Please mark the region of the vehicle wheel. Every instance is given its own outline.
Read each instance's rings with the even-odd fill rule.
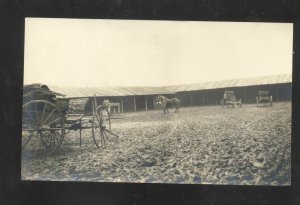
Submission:
[[[22,151],[25,151],[28,147],[32,150],[35,148],[39,153],[40,144],[42,145],[45,153],[47,154],[51,154],[61,146],[64,136],[65,132],[64,125],[64,117],[56,105],[47,101],[43,100],[33,100],[23,105],[22,128],[23,133],[28,133],[26,134],[22,134]],[[35,143],[34,147],[29,147],[30,142],[31,141],[37,141],[35,140],[40,139],[42,143],[39,144]]]
[[[93,115],[92,126],[92,134],[94,142],[98,148],[104,146],[106,146],[106,141],[109,139],[111,127],[110,115],[108,109],[104,106],[100,105],[102,106],[97,107],[95,114]]]

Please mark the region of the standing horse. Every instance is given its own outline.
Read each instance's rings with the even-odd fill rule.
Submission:
[[[157,95],[157,99],[156,101],[158,105],[162,105],[164,113],[169,113],[168,108],[171,107],[175,107],[175,113],[178,113],[179,111],[179,107],[180,109],[181,101],[177,98],[175,98],[169,99],[164,96],[160,95],[158,97]]]

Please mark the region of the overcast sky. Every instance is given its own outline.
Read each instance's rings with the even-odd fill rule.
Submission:
[[[285,23],[248,23],[172,21],[109,20],[50,19],[32,18],[26,18],[25,30],[25,61],[24,84],[35,83],[63,86],[155,86],[215,81],[228,79],[252,77],[276,74],[292,73],[292,57],[293,25]]]

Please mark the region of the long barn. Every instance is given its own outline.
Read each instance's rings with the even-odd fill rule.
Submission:
[[[242,79],[236,79],[220,81],[203,83],[191,84],[172,86],[165,86],[164,88],[176,93],[179,98],[182,99],[184,105],[206,105],[219,104],[225,90],[233,90],[235,94],[237,99],[241,99],[243,103],[255,103],[258,91],[262,90],[266,90],[270,91],[274,101],[284,101],[291,100],[292,96],[292,74],[286,74],[284,75],[276,75]]]
[[[268,90],[270,91],[274,101],[284,101],[291,100],[292,96],[292,74],[286,74],[282,75],[276,75],[242,79],[236,79],[220,81],[202,83],[151,87],[77,87],[65,87],[49,86],[50,89],[56,92],[64,94],[68,98],[92,98],[96,96],[98,104],[102,104],[104,100],[109,100],[119,112],[126,112],[150,110],[156,109],[155,102],[155,97],[158,95],[164,95],[168,97],[178,97],[182,102],[182,106],[190,106],[213,105],[219,104],[225,90],[233,90],[237,98],[242,100],[243,103],[255,103],[256,95],[259,90]]]

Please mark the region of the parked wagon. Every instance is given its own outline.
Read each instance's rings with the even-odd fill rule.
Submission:
[[[222,100],[221,98],[221,103],[224,108],[225,104],[227,107],[231,106],[235,106],[233,107],[237,108],[237,106],[242,107],[242,103],[240,98],[240,100],[236,100],[236,98],[234,92],[235,91],[225,91]]]
[[[32,139],[39,139],[44,148],[46,154],[50,154],[56,151],[61,145],[66,134],[72,131],[78,130],[80,133],[80,146],[81,144],[81,131],[87,129],[91,129],[91,135],[96,146],[99,147],[105,146],[108,138],[113,136],[116,140],[119,136],[111,132],[111,117],[109,111],[109,105],[106,104],[97,106],[96,97],[91,101],[92,107],[92,113],[87,113],[85,108],[90,99],[88,98],[77,99],[57,98],[58,93],[52,92],[46,85],[32,84],[24,87],[23,98],[22,127],[22,151],[24,151]]]
[[[257,94],[256,100],[257,106],[262,105],[269,106],[267,105],[272,106],[272,100],[273,102],[272,96],[269,91],[258,91],[258,96]]]

